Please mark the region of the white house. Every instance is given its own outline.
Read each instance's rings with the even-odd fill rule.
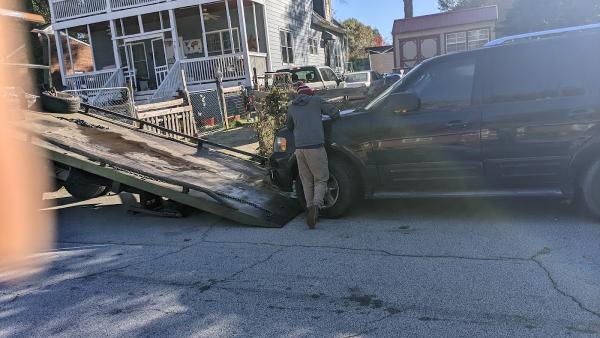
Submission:
[[[345,63],[346,38],[344,28],[331,17],[331,0],[49,0],[56,43],[63,85],[69,89],[93,89],[124,86],[130,82],[136,91],[148,93],[154,98],[170,96],[181,86],[181,71],[183,69],[189,86],[200,88],[214,85],[217,70],[222,73],[226,84],[251,85],[255,75],[293,65],[329,65],[341,72]],[[80,67],[68,41],[71,37],[90,44],[93,58],[91,67]]]

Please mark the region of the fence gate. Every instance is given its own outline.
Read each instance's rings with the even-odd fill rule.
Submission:
[[[204,135],[224,129],[225,127],[223,112],[220,102],[218,92],[215,88],[210,90],[194,91],[190,92],[190,99],[197,122],[199,134]],[[228,91],[225,95],[225,100],[227,105],[228,116],[231,121],[245,117],[247,113],[245,102],[245,95],[241,87],[240,90],[232,91]]]

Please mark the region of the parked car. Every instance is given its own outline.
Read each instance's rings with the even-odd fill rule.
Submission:
[[[392,73],[384,75],[384,86],[387,87],[388,87],[394,84],[398,81],[401,80],[402,76],[403,75],[395,73]]]
[[[363,99],[372,94],[380,92],[384,86],[384,81],[381,75],[374,71],[363,71],[359,72],[348,73],[344,76],[345,86],[347,88],[368,88],[363,95],[358,95],[348,96],[347,99],[352,100]]]
[[[305,66],[301,67],[296,67],[278,70],[277,73],[291,73],[292,82],[298,86],[303,85],[315,91],[337,88],[343,81],[342,79],[338,77],[334,71],[330,67],[324,66]]]
[[[510,196],[560,196],[581,201],[593,215],[600,217],[600,80],[600,25],[599,28],[515,37],[498,44],[472,51],[441,56],[423,62],[363,109],[344,112],[339,119],[324,121],[331,176],[324,216],[337,217],[344,215],[359,198]],[[298,179],[292,134],[284,129],[278,133],[271,162],[271,176],[276,185],[286,191],[294,191],[303,203],[302,185]]]
[[[381,75],[374,71],[363,71],[359,72],[355,72],[346,74],[344,78],[347,88],[367,87],[371,87],[372,85],[376,85],[381,82],[382,82],[383,78]]]

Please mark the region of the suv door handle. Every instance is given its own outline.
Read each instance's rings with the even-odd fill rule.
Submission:
[[[446,127],[449,129],[465,129],[469,127],[470,123],[465,121],[459,120],[455,120],[447,123]]]

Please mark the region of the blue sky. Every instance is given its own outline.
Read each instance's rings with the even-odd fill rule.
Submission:
[[[335,17],[340,20],[344,20],[348,18],[354,17],[366,24],[374,27],[378,29],[386,41],[391,42],[391,33],[394,20],[404,17],[403,12],[403,0],[333,0],[333,8]],[[439,11],[437,7],[437,0],[414,0],[414,11],[416,16],[436,13]]]

